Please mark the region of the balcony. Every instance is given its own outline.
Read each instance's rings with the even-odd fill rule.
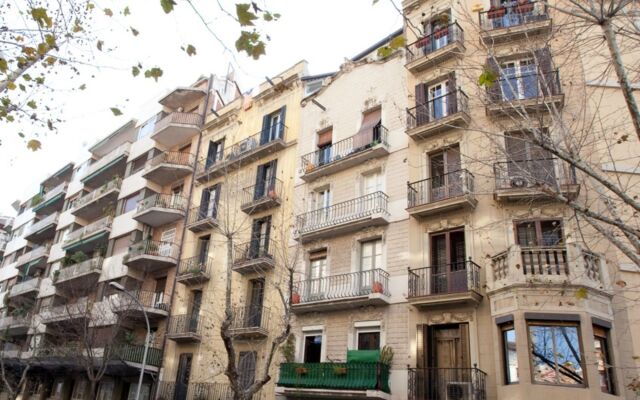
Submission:
[[[215,206],[210,208],[199,206],[190,209],[187,221],[187,227],[191,232],[197,233],[207,231],[212,229],[218,226],[217,215],[217,210]]]
[[[167,330],[167,338],[174,341],[182,343],[199,343],[201,340],[201,323],[199,316],[188,314],[174,315],[170,318]]]
[[[339,141],[319,150],[307,154],[301,157],[301,165],[303,173],[301,177],[305,182],[310,182],[323,176],[326,176],[361,164],[368,160],[385,156],[389,154],[388,145],[388,129],[381,125],[379,125],[373,128],[373,134],[369,131],[355,135]]]
[[[156,123],[153,134],[150,136],[154,141],[167,148],[171,148],[184,143],[190,142],[193,137],[199,134],[203,118],[202,115],[195,113],[172,112]]]
[[[474,175],[464,169],[436,176],[408,184],[408,206],[407,211],[410,215],[423,217],[442,213],[448,211],[465,208],[474,209],[477,203],[474,193]]]
[[[133,219],[152,227],[159,227],[179,220],[184,218],[186,214],[188,206],[187,198],[181,196],[170,194],[154,194],[138,202],[136,213],[133,215]]]
[[[208,257],[207,258],[199,257],[192,257],[181,261],[180,261],[176,277],[177,282],[184,284],[188,286],[201,284],[208,281],[210,278],[210,274],[213,268],[213,259]]]
[[[91,314],[90,306],[87,298],[85,297],[80,299],[75,303],[55,306],[43,307],[40,311],[41,320],[43,324],[66,323],[72,320],[90,318]]]
[[[205,182],[228,173],[253,162],[270,154],[283,150],[286,145],[285,138],[287,128],[282,122],[268,129],[265,129],[244,139],[225,149],[220,159],[215,160],[206,158],[200,161],[196,173],[196,179],[201,182]]]
[[[427,368],[409,368],[408,373],[408,400],[443,400],[450,399],[483,400],[487,399],[486,390],[486,380],[487,374],[474,366],[474,368],[439,368],[435,367]]]
[[[506,117],[513,116],[521,118],[523,114],[529,113],[533,114],[546,113],[561,109],[565,105],[558,71],[542,72],[532,71],[520,74],[515,74],[504,68],[499,77],[488,90],[488,103],[485,108],[488,116],[502,116]]]
[[[551,158],[546,159],[509,161],[494,163],[495,189],[494,196],[496,200],[515,201],[539,198],[552,198],[555,193],[571,199],[575,199],[579,193],[580,185],[576,183],[576,174],[573,166],[559,160]]]
[[[17,314],[0,318],[0,331],[10,336],[26,335],[31,327],[31,323],[33,316],[31,313],[26,313],[25,315],[21,315]]]
[[[113,150],[108,154],[91,164],[88,169],[85,175],[81,180],[87,187],[97,187],[102,185],[115,176],[121,176],[124,174],[126,166],[126,162],[131,144],[132,143],[126,142]]]
[[[564,287],[586,287],[602,291],[610,290],[610,283],[606,273],[605,260],[598,255],[587,250],[577,243],[546,247],[528,247],[513,245],[507,250],[492,256],[492,268],[488,292],[493,292],[515,286],[526,287],[537,284],[549,286],[554,285]]]
[[[511,5],[492,9],[479,13],[479,21],[481,29],[481,38],[487,45],[525,38],[536,35],[551,33],[552,22],[549,16],[547,5],[541,1],[531,1],[524,3],[514,1]]]
[[[298,239],[305,242],[357,231],[366,227],[385,225],[389,224],[388,197],[384,192],[379,191],[361,197],[316,210],[297,216],[296,223],[298,234]]]
[[[18,283],[14,284],[11,288],[7,296],[12,300],[19,302],[35,302],[35,298],[38,293],[41,280],[40,278],[31,278],[31,279]]]
[[[277,390],[279,394],[289,398],[298,398],[363,399],[390,399],[389,377],[390,373],[388,365],[374,362],[353,362],[349,363],[329,362],[321,363],[281,363]]]
[[[30,251],[22,255],[17,259],[16,266],[20,271],[31,271],[34,269],[43,269],[46,267],[47,261],[51,247],[50,245],[45,245],[34,248]]]
[[[170,312],[171,296],[161,292],[157,292],[141,290],[129,290],[128,294],[122,293],[116,293],[110,296],[109,303],[112,309],[116,313],[121,314],[129,318],[144,320],[144,313],[146,312],[148,319],[166,318]],[[138,302],[134,301],[131,296],[138,300]],[[140,307],[141,304],[144,309],[144,312]]]
[[[292,312],[297,313],[330,311],[348,309],[355,309],[362,306],[383,306],[389,304],[389,294],[388,272],[381,269],[374,269],[303,280],[294,285],[294,291],[292,295]]]
[[[145,166],[143,177],[148,180],[162,186],[165,186],[180,179],[192,174],[195,166],[195,157],[193,154],[173,151],[168,151],[160,154],[149,160]]]
[[[73,265],[61,268],[54,277],[54,281],[53,282],[57,289],[68,290],[75,290],[93,287],[97,282],[102,270],[103,260],[102,256],[95,258],[89,259]]]
[[[135,346],[137,345],[122,345],[117,348],[114,351],[113,357],[118,359],[130,366],[137,368],[141,367],[144,355],[144,345]],[[150,367],[151,371],[161,367],[163,352],[161,348],[149,347],[147,353],[145,370]]]
[[[233,319],[230,328],[230,332],[236,340],[240,340],[263,339],[267,337],[269,332],[269,324],[271,317],[269,307],[251,306],[246,306],[244,307],[235,307],[233,311]]]
[[[63,242],[63,250],[72,252],[81,251],[87,253],[103,244],[107,243],[109,234],[111,230],[111,226],[113,219],[110,215],[99,220],[93,222],[70,233],[66,237]]]
[[[482,300],[481,290],[480,267],[470,259],[466,261],[437,266],[413,269],[408,269],[409,287],[408,299],[410,303],[416,306],[440,306],[450,304],[466,303],[476,305]]]
[[[52,239],[55,235],[56,228],[60,212],[55,212],[41,219],[30,226],[25,230],[24,237],[26,240],[34,243],[41,244],[45,241]]]
[[[68,183],[64,182],[50,190],[44,195],[39,203],[33,207],[33,211],[38,214],[46,215],[56,211],[60,211],[62,209]]]
[[[198,101],[199,101],[205,98],[207,94],[206,90],[193,87],[177,87],[160,100],[159,101],[160,104],[171,109],[177,109],[181,107],[187,107]]]
[[[71,214],[86,220],[93,220],[108,213],[108,209],[114,210],[119,195],[122,182],[122,178],[116,177],[111,180],[100,187],[88,193],[74,201],[71,210]]]
[[[419,39],[406,47],[406,53],[407,62],[405,66],[410,72],[416,73],[442,63],[451,58],[462,55],[465,51],[464,42],[464,31],[456,22],[446,27]]]
[[[143,240],[130,246],[128,252],[123,259],[123,263],[131,268],[142,270],[146,272],[150,272],[162,270],[176,265],[178,261],[179,251],[179,247],[176,243],[147,240]]]
[[[460,88],[459,90],[430,99],[424,104],[419,104],[412,108],[407,110],[407,134],[415,140],[421,140],[451,129],[465,127],[469,125],[470,121],[470,117],[468,105],[468,97]]]
[[[273,255],[275,248],[275,243],[268,239],[256,238],[248,242],[240,244],[235,246],[235,254],[234,263],[232,269],[241,274],[263,273],[272,270],[275,266],[275,260]]]
[[[274,178],[269,181],[261,181],[254,185],[244,188],[242,192],[241,209],[246,214],[251,215],[279,206],[282,200],[282,181],[276,178]]]

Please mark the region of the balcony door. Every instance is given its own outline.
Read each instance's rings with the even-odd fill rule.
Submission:
[[[325,293],[327,289],[327,264],[326,251],[322,250],[310,254],[310,260],[308,276],[308,283],[306,297],[307,297],[306,301],[313,301],[322,299],[325,297]]]
[[[503,101],[509,101],[536,98],[539,94],[537,68],[534,60],[530,58],[506,62],[501,65],[501,71],[500,82],[502,91]]]
[[[190,313],[189,322],[189,327],[188,332],[192,333],[196,333],[198,329],[199,317],[200,310],[202,301],[202,291],[198,290],[193,291],[193,299]]]
[[[182,353],[179,357],[179,362],[176,377],[175,390],[173,400],[187,400],[188,387],[191,369],[192,359],[193,356],[192,353]]]
[[[362,176],[362,188],[361,192],[364,198],[355,206],[358,206],[353,210],[362,215],[371,211],[380,209],[382,205],[378,203],[381,201],[379,196],[375,196],[374,194],[383,190],[383,175],[378,171],[366,174]]]
[[[165,305],[165,293],[164,293],[167,281],[166,276],[161,278],[157,278],[155,284],[154,296],[154,300],[153,307],[157,309],[160,309],[165,311],[169,311],[166,303]]]
[[[253,259],[267,255],[269,251],[271,222],[271,216],[267,216],[253,221],[250,245],[246,257],[248,259]]]
[[[555,164],[551,153],[534,144],[532,134],[528,132],[510,132],[505,135],[505,148],[507,155],[507,170],[509,177],[509,183],[511,187],[527,187],[542,183],[554,186],[556,182]]]
[[[254,200],[257,200],[267,196],[270,190],[275,190],[275,180],[277,168],[277,160],[273,160],[265,164],[258,166],[256,177],[256,180],[254,188]]]
[[[442,294],[462,292],[467,291],[467,280],[465,242],[464,229],[455,230],[431,234],[430,241],[431,294]]]
[[[205,162],[205,169],[207,169],[216,163],[222,160],[223,154],[224,144],[224,140],[214,142],[210,140],[209,144],[206,161]]]
[[[201,196],[200,207],[199,212],[199,216],[198,220],[206,218],[211,218],[215,219],[217,216],[217,205],[219,201],[220,193],[220,184],[215,185],[210,187],[203,190]]]
[[[265,115],[263,118],[263,124],[260,139],[260,144],[263,145],[277,139],[281,139],[283,135],[286,107],[283,106],[280,110],[271,114]]]
[[[176,233],[176,228],[170,228],[163,231],[160,239],[161,243],[158,249],[158,256],[169,257],[176,256],[172,254],[172,248]]]
[[[463,192],[460,153],[458,146],[454,146],[442,151],[428,155],[429,174],[431,185],[430,184],[429,202],[433,202],[461,195]]]
[[[429,87],[428,92],[430,119],[435,120],[442,118],[447,115],[447,82],[446,81],[435,84]]]
[[[331,217],[330,207],[331,205],[331,192],[329,188],[327,188],[313,192],[311,198],[312,203],[311,207],[314,211],[310,219],[306,223],[309,228],[319,227],[329,222]]]
[[[257,355],[256,351],[240,351],[238,359],[239,383],[240,387],[244,390],[248,389],[254,382],[255,378]]]
[[[360,295],[368,294],[371,293],[372,287],[375,280],[376,279],[375,270],[382,267],[382,239],[376,239],[361,243],[360,256],[360,272],[359,277]]]
[[[262,314],[264,298],[264,291],[265,281],[262,279],[255,279],[250,281],[250,301],[249,306],[247,310],[246,321],[246,327],[260,327],[262,320]]]

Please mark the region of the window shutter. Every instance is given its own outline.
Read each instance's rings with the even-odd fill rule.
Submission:
[[[457,93],[456,89],[457,85],[455,72],[448,73],[447,86],[447,114],[450,115],[455,113],[459,111],[457,105]]]
[[[425,368],[426,366],[424,362],[425,358],[425,347],[424,345],[425,341],[424,332],[427,325],[419,324],[417,325],[416,340],[416,367],[419,369]]]
[[[491,86],[487,88],[487,92],[489,99],[489,101],[494,102],[500,101],[501,97],[500,76],[500,69],[498,63],[494,57],[488,57],[487,59],[486,68],[493,73],[496,78],[494,82]]]
[[[428,105],[426,103],[426,84],[422,83],[415,86],[416,118],[417,126],[427,123],[429,119]]]
[[[284,138],[285,131],[286,127],[286,106],[283,106],[280,110],[280,125],[278,128],[279,135],[277,136],[280,138]]]
[[[540,84],[543,96],[551,95],[559,93],[553,67],[550,50],[547,46],[543,48],[534,51],[535,57],[538,64],[539,86]]]
[[[269,140],[269,133],[271,117],[269,114],[263,116],[262,131],[261,130],[260,144],[266,144]]]
[[[321,249],[323,250],[318,250],[310,253],[309,256],[309,260],[312,261],[320,259],[325,259],[327,256],[327,250],[325,249]]]
[[[332,143],[332,128],[330,128],[320,132],[318,132],[317,146],[320,147],[327,145]]]

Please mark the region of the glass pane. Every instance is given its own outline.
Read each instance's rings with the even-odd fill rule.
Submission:
[[[562,224],[558,221],[554,220],[552,221],[541,221],[542,241],[542,245],[547,246],[554,246],[562,242]]]
[[[578,328],[574,326],[529,326],[531,341],[531,355],[533,363],[533,377],[535,382],[571,385],[583,385],[583,372],[581,364],[580,344],[578,338]]]
[[[536,234],[535,222],[526,222],[517,224],[517,241],[519,245],[524,246],[535,246],[538,244]]]
[[[380,346],[380,332],[362,332],[358,334],[358,350],[379,350]]]
[[[504,358],[506,377],[506,383],[516,383],[519,381],[518,374],[518,365],[516,347],[516,337],[514,328],[503,331]]]

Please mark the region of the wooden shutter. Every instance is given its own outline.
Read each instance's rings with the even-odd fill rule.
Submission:
[[[551,95],[559,93],[559,88],[557,88],[550,51],[548,47],[535,50],[534,52],[537,63],[539,82],[543,96]]]
[[[286,106],[283,106],[280,110],[280,125],[278,128],[279,132],[278,137],[280,138],[284,138],[284,136],[286,125],[285,123],[286,119]]]
[[[459,111],[457,105],[457,85],[455,72],[448,73],[447,84],[447,114],[450,115],[455,113]]]
[[[425,368],[427,366],[425,362],[426,357],[425,348],[425,342],[426,338],[424,334],[427,326],[423,324],[418,324],[416,334],[416,367],[419,369]]]
[[[322,147],[324,146],[332,143],[332,128],[331,128],[318,132],[317,147]]]
[[[489,101],[496,102],[501,100],[500,73],[500,69],[498,63],[494,57],[487,57],[486,68],[493,73],[496,79],[492,85],[488,87],[487,92],[489,99]]]
[[[425,83],[421,83],[415,86],[415,97],[416,107],[415,111],[416,115],[416,126],[419,126],[429,122],[429,115],[427,102],[426,97],[426,92],[427,88]]]
[[[460,354],[459,367],[464,368],[470,368],[471,366],[470,360],[469,327],[468,323],[464,323],[459,325],[460,333]]]
[[[262,131],[261,130],[260,145],[265,144],[269,141],[270,123],[271,119],[271,115],[268,114],[263,116]]]
[[[325,259],[327,256],[327,250],[325,249],[321,249],[323,250],[318,250],[310,253],[309,256],[309,260],[312,261],[320,259]]]

